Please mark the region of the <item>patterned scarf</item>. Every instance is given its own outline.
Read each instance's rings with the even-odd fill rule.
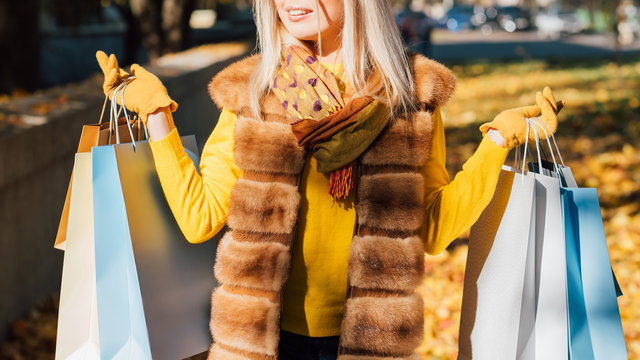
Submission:
[[[353,98],[345,104],[334,74],[323,66],[308,51],[296,46],[289,46],[283,50],[281,64],[273,80],[273,90],[277,97],[282,101],[282,105],[295,120],[291,126],[300,146],[304,146],[317,159],[317,172],[331,173],[329,193],[337,200],[346,198],[353,189],[354,183],[352,175],[353,161],[368,148],[389,121],[389,111],[387,106],[371,97],[361,97]]]

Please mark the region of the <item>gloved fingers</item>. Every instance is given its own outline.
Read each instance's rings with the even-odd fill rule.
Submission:
[[[556,103],[555,100],[552,102],[545,96],[539,91],[536,95],[536,102],[539,107],[541,111],[541,116],[548,118],[555,118],[557,113],[555,107]]]
[[[107,66],[108,60],[108,56],[104,52],[100,50],[96,52],[96,58],[100,67],[102,71],[105,76],[107,74],[109,69]]]
[[[556,111],[551,104],[551,103],[542,93],[538,92],[536,96],[537,103],[540,107],[541,111],[541,117],[544,123],[550,128],[552,132],[555,132],[557,125],[557,116]]]
[[[529,118],[534,117],[540,115],[541,111],[539,105],[529,105],[531,106],[526,106],[518,108],[518,109],[525,117]]]
[[[119,74],[120,78],[126,78],[130,76],[130,74],[123,69],[121,68],[119,68]]]
[[[557,114],[562,110],[565,105],[564,101],[560,100],[556,101],[554,96],[550,88],[548,86],[543,89],[543,94],[544,96],[549,102],[552,106],[556,114]]]
[[[540,111],[543,115],[541,116],[550,115],[552,112],[555,117],[556,111],[556,103],[555,99],[552,103],[546,96],[544,96],[539,90],[536,94],[536,104],[540,107]]]
[[[105,79],[103,85],[103,89],[105,90],[105,94],[115,87],[119,81],[118,72],[117,74],[117,69],[111,69],[107,75],[106,74]]]
[[[107,66],[109,69],[114,68],[118,68],[118,62],[116,56],[115,58],[115,54],[111,54],[108,59]]]
[[[118,64],[117,59],[113,53],[109,57],[102,51],[97,51],[96,56],[99,65],[102,71],[105,76],[109,73],[112,68],[117,68]],[[118,68],[118,74],[120,78],[125,78],[130,75],[122,68]]]
[[[157,77],[139,65],[138,64],[134,64],[132,65],[131,66],[131,73],[138,78],[155,78]]]
[[[556,114],[558,113],[557,103],[550,88],[547,86],[543,89],[542,93],[547,100],[548,100],[551,105],[553,109]]]

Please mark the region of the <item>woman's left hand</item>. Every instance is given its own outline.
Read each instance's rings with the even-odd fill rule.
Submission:
[[[97,51],[96,56],[99,65],[104,74],[103,91],[113,101],[113,92],[116,87],[125,81],[128,83],[125,93],[121,96],[117,96],[115,100],[119,104],[124,106],[128,109],[137,113],[146,125],[148,115],[162,108],[168,108],[172,112],[177,109],[178,104],[169,97],[167,90],[159,79],[154,75],[142,67],[136,64],[131,66],[131,75],[127,72],[119,67],[116,57],[112,53],[109,57],[103,51]]]
[[[549,132],[555,133],[557,126],[557,115],[564,105],[563,101],[556,101],[549,87],[545,87],[543,91],[536,94],[536,105],[528,106],[505,110],[496,116],[493,121],[481,125],[480,130],[485,134],[492,129],[496,129],[504,140],[504,147],[510,149],[519,145],[527,141],[527,123],[526,119],[536,117],[542,122],[543,126],[534,125],[537,131],[539,139],[544,140]],[[528,138],[529,142],[535,140],[535,132],[530,128]],[[491,134],[491,138],[498,143],[500,139],[495,134]]]

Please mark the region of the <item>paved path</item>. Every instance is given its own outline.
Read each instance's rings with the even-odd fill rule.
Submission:
[[[438,31],[434,33],[433,39],[432,58],[443,61],[483,59],[500,60],[535,59],[544,58],[578,58],[615,56],[617,51],[615,42],[612,34],[598,34],[588,35],[584,34],[564,37],[556,40],[539,39],[535,32],[509,33],[501,32],[486,36],[478,32],[451,33]],[[628,46],[620,49],[620,54],[633,56],[640,55],[640,40]]]

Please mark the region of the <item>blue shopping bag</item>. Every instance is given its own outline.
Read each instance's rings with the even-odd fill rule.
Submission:
[[[595,188],[561,188],[561,193],[565,233],[567,269],[567,295],[569,326],[569,349],[570,359],[580,360],[597,359],[618,360],[627,358],[626,349],[617,300],[616,286],[611,268],[597,193]]]
[[[101,359],[151,359],[151,354],[136,267],[133,252],[131,238],[114,145],[94,147],[92,151],[94,224],[96,281],[100,350]]]
[[[211,341],[208,326],[210,307],[210,291],[217,285],[211,273],[216,245],[215,241],[194,245],[186,241],[175,221],[166,201],[156,172],[150,147],[148,141],[137,141],[134,146],[130,143],[96,147],[92,149],[93,171],[96,280],[101,358],[134,359],[182,359],[207,350]],[[195,136],[180,137],[184,150],[197,168],[198,160]]]
[[[208,319],[210,310],[209,293],[216,285],[211,274],[216,243],[196,248],[188,244],[177,225],[166,202],[157,176],[149,143],[145,141],[134,142],[134,126],[137,125],[138,140],[142,135],[141,121],[130,121],[126,108],[121,107],[127,127],[121,137],[118,125],[119,112],[116,102],[111,102],[109,140],[115,140],[118,144],[95,147],[91,149],[96,290],[100,352],[101,359],[182,359],[209,349]],[[185,152],[197,168],[199,160],[194,135],[181,138]],[[124,104],[124,91],[130,81],[126,79],[113,90],[113,98],[119,96]]]

